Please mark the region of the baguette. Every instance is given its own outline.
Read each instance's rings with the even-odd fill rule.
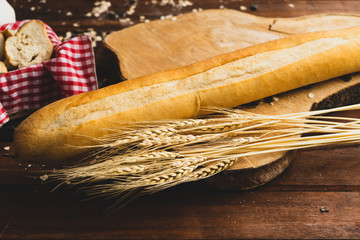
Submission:
[[[108,133],[109,129],[136,121],[145,121],[163,119],[181,119],[198,117],[204,114],[199,108],[208,106],[233,107],[286,91],[354,72],[360,71],[360,26],[339,31],[317,32],[291,36],[281,39],[261,44],[218,56],[181,68],[156,73],[119,83],[105,88],[63,99],[42,108],[34,113],[20,124],[14,134],[14,141],[10,150],[22,161],[33,161],[41,163],[63,163],[86,151],[81,147],[92,143],[91,138],[96,138]]]

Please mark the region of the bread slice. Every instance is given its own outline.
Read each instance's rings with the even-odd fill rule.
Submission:
[[[4,56],[4,52],[5,38],[3,34],[1,32],[0,34],[0,60],[2,60]]]
[[[0,74],[5,73],[9,72],[8,71],[7,67],[6,67],[5,63],[0,61]]]
[[[5,29],[5,30],[1,32],[3,34],[5,38],[6,39],[10,37],[15,35],[16,33],[16,31],[14,30],[9,29]]]
[[[33,64],[37,64],[47,60],[51,57],[53,49],[52,43],[51,42],[47,35],[45,24],[40,21],[36,20],[31,20],[22,26],[15,35],[8,38],[5,42],[5,53],[6,61],[13,66],[19,68],[25,67]]]

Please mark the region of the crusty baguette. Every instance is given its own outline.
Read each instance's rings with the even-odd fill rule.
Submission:
[[[292,36],[239,50],[190,65],[182,68],[161,72],[122,82],[112,86],[60,100],[41,109],[30,116],[16,129],[14,136],[14,142],[10,149],[23,161],[36,161],[46,163],[58,163],[66,161],[83,152],[83,148],[73,147],[91,144],[91,137],[99,137],[107,133],[109,128],[113,128],[120,123],[126,124],[130,122],[160,119],[193,118],[201,115],[200,108],[208,106],[233,107],[279,93],[353,72],[360,71],[360,27],[338,31],[318,32]]]

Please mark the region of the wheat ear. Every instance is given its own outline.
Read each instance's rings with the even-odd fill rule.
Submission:
[[[93,159],[89,159],[78,165],[54,171],[50,176],[58,180],[75,184],[85,184],[89,188],[92,195],[116,196],[120,199],[131,199],[135,195],[129,194],[136,192],[136,196],[155,192],[185,182],[195,181],[212,176],[229,168],[239,159],[252,155],[320,146],[332,144],[360,143],[360,119],[319,115],[340,111],[360,109],[360,104],[339,108],[317,111],[271,116],[249,113],[235,109],[211,109],[215,114],[202,119],[157,121],[138,123],[120,131],[114,130],[113,134],[108,138],[99,139],[101,148],[91,156],[98,156]]]

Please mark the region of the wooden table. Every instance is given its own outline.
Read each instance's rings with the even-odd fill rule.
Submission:
[[[193,184],[182,185],[157,194],[139,199],[126,207],[110,215],[103,214],[113,201],[100,199],[84,201],[85,197],[80,193],[65,189],[51,193],[52,184],[44,184],[30,174],[42,169],[26,165],[19,165],[14,159],[0,155],[0,239],[200,239],[227,239],[260,238],[264,239],[285,238],[331,238],[360,239],[360,146],[351,145],[298,151],[292,164],[282,175],[264,186],[251,190],[229,192],[203,188]],[[68,1],[42,0],[10,1],[16,11],[18,20],[38,18],[46,22],[60,35],[65,36],[67,31],[82,33],[93,27],[99,33],[122,29],[137,23],[204,9],[229,8],[269,17],[287,17],[321,13],[360,13],[360,1],[345,1],[325,0],[317,1],[275,0],[259,1],[205,0],[175,1],[171,6],[170,1],[153,0],[125,1],[113,1],[109,11],[90,17],[86,16],[94,7],[96,1],[84,0]],[[12,128],[16,123],[11,122],[0,130],[0,153],[4,154],[3,148],[9,145],[12,137]],[[191,2],[192,6],[183,6]]]

